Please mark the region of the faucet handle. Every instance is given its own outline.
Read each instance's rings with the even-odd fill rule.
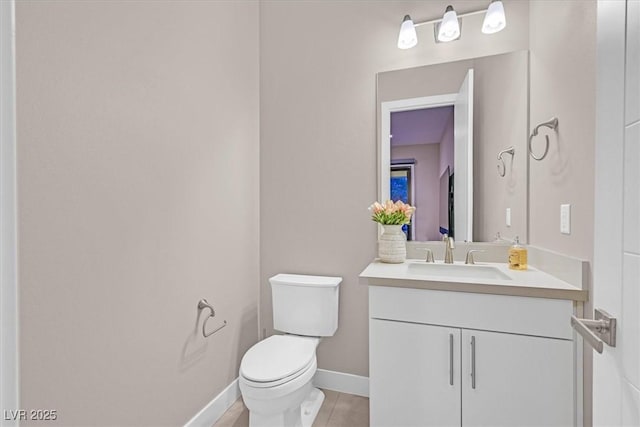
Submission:
[[[434,263],[434,258],[432,250],[428,248],[425,248],[426,252],[427,252],[426,259],[425,261],[428,263]]]
[[[426,251],[426,257],[425,261],[428,263],[434,263],[434,259],[433,252],[430,248],[417,248],[418,250],[422,250]]]
[[[471,265],[475,264],[475,262],[473,254],[479,252],[485,252],[485,250],[481,250],[473,249],[468,251],[466,257],[465,264],[471,264]]]

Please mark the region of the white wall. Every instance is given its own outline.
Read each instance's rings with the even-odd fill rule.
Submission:
[[[258,3],[250,1],[222,2],[83,2],[61,0],[48,2],[17,2],[17,60],[19,240],[22,408],[57,409],[57,420],[46,425],[158,426],[183,424],[237,377],[241,355],[258,339],[259,224]],[[201,335],[196,306],[201,297],[213,304],[218,315],[211,327],[226,319],[229,326],[207,340]],[[42,425],[36,420],[21,425]]]
[[[528,54],[525,50],[506,55],[500,55],[474,60],[474,241],[493,241],[498,231],[502,238],[513,239],[518,236],[522,242],[528,242],[528,156],[527,147],[529,108]],[[504,155],[506,169],[502,178],[498,173],[498,153],[510,147],[515,147],[514,156]],[[511,209],[511,226],[506,225],[506,208]]]
[[[367,290],[356,277],[376,253],[376,229],[366,209],[376,198],[376,74],[385,71],[447,62],[531,48],[531,125],[556,114],[560,120],[559,139],[553,142],[548,161],[530,165],[531,243],[590,260],[592,251],[593,199],[593,134],[594,102],[595,2],[505,1],[509,24],[505,31],[487,37],[478,33],[482,16],[465,18],[461,41],[435,45],[430,26],[419,29],[419,46],[405,52],[395,47],[400,19],[408,13],[417,21],[441,16],[447,1],[324,2],[82,2],[64,1],[18,3],[18,127],[21,295],[23,407],[60,407],[60,424],[178,424],[185,421],[236,377],[240,355],[257,339],[257,281],[261,290],[261,325],[271,334],[271,294],[266,279],[279,272],[342,275],[339,331],[319,346],[319,367],[366,376],[368,371]],[[195,323],[195,304],[206,296],[230,326],[208,341],[200,340]],[[557,231],[559,203],[573,204],[572,236],[563,236]],[[486,7],[486,0],[460,1],[459,12]]]
[[[583,2],[534,0],[530,2],[530,128],[553,117],[558,117],[559,123],[557,135],[550,134],[550,149],[547,158],[542,161],[530,160],[529,172],[530,200],[530,240],[532,244],[591,261],[593,250],[594,160],[595,144],[595,94],[596,2],[591,0]],[[560,234],[560,204],[571,203],[571,235]],[[539,150],[544,143],[544,130],[534,141],[534,147]]]
[[[596,19],[597,5],[595,0],[576,2],[567,0],[550,2],[543,0],[532,0],[530,6],[530,128],[554,116],[559,120],[558,133],[550,133],[550,147],[548,157],[541,161],[529,160],[529,224],[531,244],[590,261],[593,256],[595,138],[596,82]],[[587,347],[584,353],[584,391],[585,425],[591,425],[591,381],[592,351]],[[571,235],[560,234],[560,204],[571,204]],[[534,143],[538,151],[547,131],[543,131]],[[585,314],[590,317],[593,310],[592,301],[585,303]]]
[[[505,2],[510,24],[502,33],[483,37],[480,31],[482,16],[465,18],[462,40],[448,44],[435,44],[431,26],[418,29],[420,40],[416,48],[404,51],[396,47],[399,24],[407,12],[417,21],[441,16],[449,2],[443,1],[328,2],[324,1],[287,2],[266,1],[261,4],[260,15],[261,82],[260,91],[261,119],[261,245],[262,327],[272,333],[271,293],[266,279],[279,272],[338,275],[345,278],[341,285],[339,329],[334,337],[324,340],[318,348],[319,367],[360,375],[368,375],[368,327],[367,288],[358,282],[358,274],[376,255],[376,228],[366,208],[376,199],[376,73],[383,71],[458,60],[528,48],[528,5],[523,2]],[[464,1],[459,6],[460,12],[487,7],[487,1]]]

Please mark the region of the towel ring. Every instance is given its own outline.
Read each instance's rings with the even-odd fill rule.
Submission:
[[[499,152],[497,159],[501,162],[502,168],[502,172],[501,170],[500,163],[497,165],[498,173],[500,177],[504,177],[506,174],[506,165],[504,160],[503,157],[504,154],[509,154],[513,157],[515,153],[515,148],[512,146],[508,148]]]
[[[223,324],[209,333],[206,332],[206,324],[209,319],[215,317],[215,311],[213,307],[208,303],[206,299],[201,299],[198,303],[198,310],[201,311],[205,309],[209,309],[212,313],[204,320],[202,328],[202,335],[206,338],[218,332],[227,325],[227,321],[223,319]]]
[[[532,133],[529,137],[528,146],[530,156],[534,159],[538,161],[543,160],[546,156],[548,152],[550,143],[548,135],[545,135],[546,143],[544,152],[539,158],[534,154],[532,148],[532,141],[533,137],[537,136],[538,132],[541,127],[547,127],[553,130],[556,130],[558,126],[558,120],[555,116],[553,118],[536,126]]]

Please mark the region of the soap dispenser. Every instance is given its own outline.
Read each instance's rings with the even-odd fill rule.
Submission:
[[[520,245],[518,236],[516,236],[513,245],[509,249],[509,268],[515,270],[527,270],[527,249]]]

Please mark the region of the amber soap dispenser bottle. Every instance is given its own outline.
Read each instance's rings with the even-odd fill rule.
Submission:
[[[515,270],[527,270],[527,249],[520,245],[518,236],[516,236],[513,245],[509,249],[509,268]]]

